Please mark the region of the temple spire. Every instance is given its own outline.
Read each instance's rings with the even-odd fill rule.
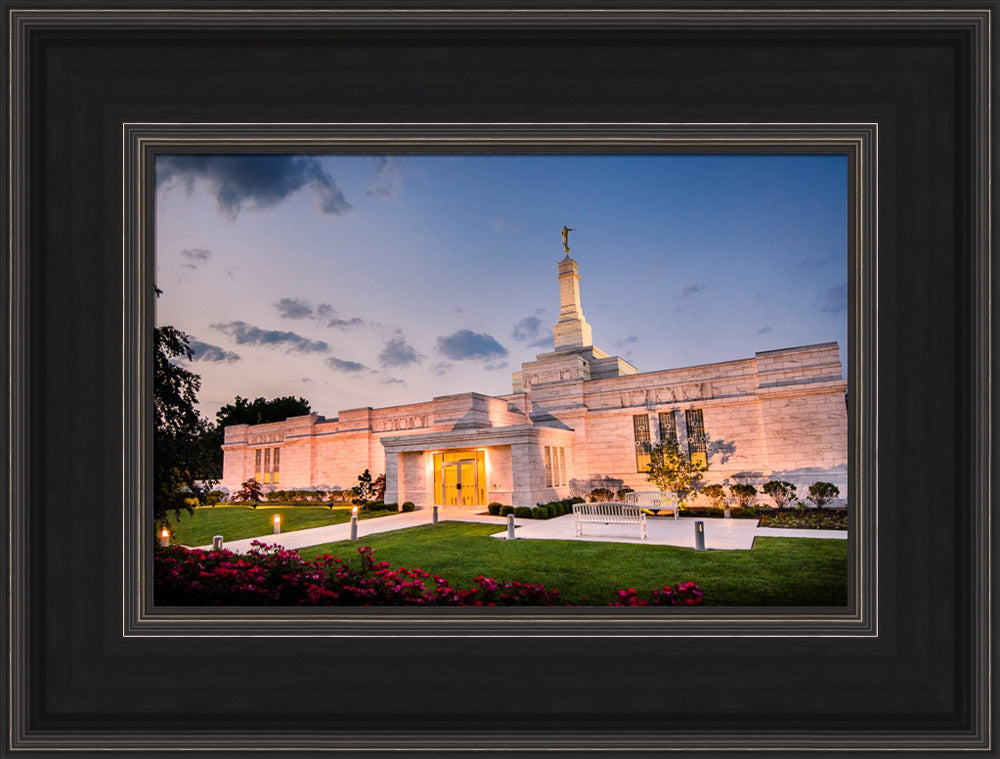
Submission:
[[[593,345],[591,327],[586,321],[580,305],[579,272],[578,263],[568,255],[568,249],[567,235],[572,229],[564,226],[563,233],[564,247],[567,252],[565,257],[558,265],[558,273],[560,293],[560,309],[558,321],[553,328],[555,351],[585,347]]]

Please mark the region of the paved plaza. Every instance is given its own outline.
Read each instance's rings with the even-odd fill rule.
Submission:
[[[578,537],[574,518],[571,514],[545,520],[515,519],[517,539],[540,540],[567,540],[665,545],[694,548],[696,518],[647,517],[647,540],[640,539],[638,525],[587,523],[583,525],[583,535]],[[846,539],[847,531],[831,530],[762,528],[755,519],[728,519],[704,518],[706,549],[723,550],[750,550],[756,537],[832,538]],[[287,549],[298,549],[335,541],[348,540],[350,536],[350,522],[339,524],[293,531],[276,535],[271,534],[243,540],[224,541],[224,548],[237,553],[247,553],[253,541],[280,545]],[[429,524],[433,521],[431,509],[409,512],[358,521],[358,539],[374,534]],[[487,515],[476,509],[449,509],[440,509],[440,521],[453,521],[494,524],[498,531],[492,537],[504,540],[507,536],[507,518]]]

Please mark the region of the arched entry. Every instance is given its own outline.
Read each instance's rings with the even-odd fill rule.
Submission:
[[[486,505],[485,450],[470,450],[439,453],[434,454],[434,504],[446,506],[463,506]]]

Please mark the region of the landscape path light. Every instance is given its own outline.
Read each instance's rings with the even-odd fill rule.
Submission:
[[[281,531],[281,518],[280,514],[275,514],[273,518],[273,534],[279,534]]]
[[[507,515],[507,539],[515,539],[515,529],[514,516],[512,513]]]
[[[350,540],[355,541],[358,537],[358,508],[356,505],[352,507],[352,513],[350,527]]]
[[[695,534],[695,550],[702,551],[706,550],[705,545],[705,540],[704,523],[701,519],[694,522]]]
[[[223,535],[217,535],[213,537],[213,550],[223,550]]]
[[[437,505],[433,505],[432,514],[432,524],[436,525],[438,522],[439,516],[438,512],[439,506]]]
[[[165,547],[169,546],[170,538],[170,534],[168,528],[164,527],[160,534],[160,546]]]

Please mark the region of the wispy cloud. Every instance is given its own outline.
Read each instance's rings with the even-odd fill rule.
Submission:
[[[534,315],[523,318],[513,325],[513,330],[510,336],[520,341],[528,341],[538,339],[542,322],[538,316]]]
[[[368,195],[390,199],[395,198],[399,193],[402,187],[407,161],[406,156],[377,156],[373,179],[374,187],[368,191]]]
[[[409,345],[403,337],[395,337],[386,342],[379,356],[380,365],[383,367],[404,367],[414,363],[418,363],[422,358],[411,345]]]
[[[764,326],[756,331],[756,334],[760,335],[767,334],[773,331],[773,326]]]
[[[196,340],[189,340],[189,347],[191,348],[193,361],[204,361],[216,363],[221,362],[231,363],[240,360],[240,356],[236,353],[225,350],[219,346],[209,344]]]
[[[438,362],[430,367],[432,373],[437,376],[444,376],[453,368],[453,364],[446,362]]]
[[[321,161],[315,157],[290,155],[161,155],[156,160],[156,179],[158,187],[173,181],[181,182],[190,192],[198,181],[204,182],[222,212],[233,219],[244,208],[264,209],[274,207],[293,194],[308,186],[317,196],[319,209],[323,214],[342,215],[351,209],[336,181],[323,167]]]
[[[205,248],[189,248],[181,251],[180,254],[184,261],[181,265],[186,268],[194,270],[198,268],[203,263],[207,261],[210,255],[210,251]]]
[[[829,287],[820,295],[820,311],[836,315],[845,312],[847,307],[847,282]]]
[[[295,298],[282,298],[274,304],[278,310],[281,318],[288,319],[305,319],[313,316],[313,309],[310,302]]]
[[[389,377],[381,379],[380,384],[384,385],[399,384],[405,385],[407,383],[403,380],[398,378]]]
[[[228,335],[239,344],[270,346],[287,346],[289,351],[305,353],[324,352],[330,348],[325,341],[314,341],[292,332],[262,329],[256,326],[250,325],[242,321],[233,321],[226,323],[216,323],[211,327]]]
[[[364,364],[357,362],[345,360],[334,357],[329,357],[323,361],[328,367],[335,371],[351,373],[359,372],[367,368]]]
[[[332,328],[343,329],[348,329],[361,326],[365,321],[358,317],[354,317],[346,320],[338,317],[334,317],[328,321],[327,326]]]
[[[682,288],[681,293],[682,297],[688,297],[692,295],[705,290],[706,289],[705,285],[699,284],[693,283],[695,284],[689,284]]]
[[[475,333],[467,329],[461,329],[450,335],[437,337],[437,350],[451,360],[504,357],[508,355],[508,351],[491,336],[483,333]]]
[[[616,342],[615,346],[621,349],[638,342],[639,338],[635,335],[630,335],[625,338]]]

